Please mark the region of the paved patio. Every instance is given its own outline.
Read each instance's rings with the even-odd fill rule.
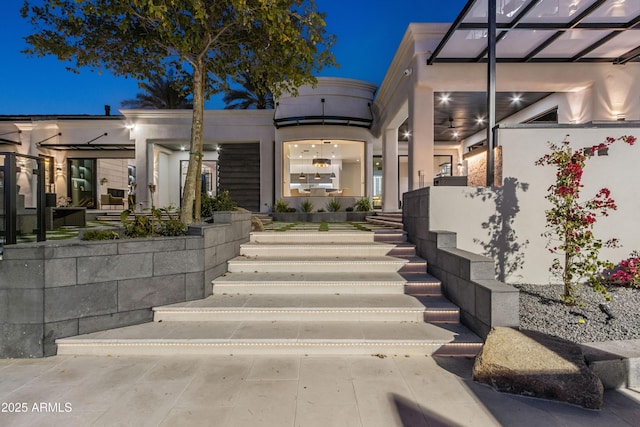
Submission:
[[[58,356],[42,359],[0,360],[0,426],[218,426],[222,427],[263,426],[339,427],[492,426],[635,426],[640,418],[640,390],[606,391],[604,409],[593,411],[565,404],[499,393],[470,380],[472,360],[468,358],[441,358],[397,355],[386,357],[369,356],[339,357],[304,356],[278,357],[231,356],[185,357],[132,357]],[[26,413],[7,413],[19,404],[26,403]]]

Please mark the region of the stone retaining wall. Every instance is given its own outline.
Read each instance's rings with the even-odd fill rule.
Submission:
[[[427,260],[427,271],[441,281],[444,295],[460,308],[461,321],[474,332],[484,338],[494,326],[519,327],[519,290],[495,279],[495,263],[491,258],[457,248],[457,238],[455,232],[448,231],[430,230],[429,223],[430,201],[428,187],[403,194],[403,222],[410,241],[416,245],[416,253]]]
[[[98,241],[71,240],[6,246],[0,265],[0,358],[52,356],[56,352],[55,339],[152,321],[151,307],[204,298],[212,293],[211,281],[227,271],[226,261],[240,254],[240,245],[249,241],[251,213],[239,212],[216,218],[215,224],[190,227],[188,236],[159,238]]]

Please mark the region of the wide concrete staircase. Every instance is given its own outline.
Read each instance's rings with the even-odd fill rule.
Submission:
[[[403,229],[402,214],[401,212],[377,212],[373,215],[370,215],[365,218],[365,221],[371,224],[402,230]]]
[[[406,243],[403,231],[382,230],[378,232],[347,231],[333,232],[270,232],[252,233],[250,242],[242,246],[240,256],[228,261],[228,273],[214,280],[212,295],[206,299],[154,308],[154,322],[58,340],[58,354],[378,354],[426,354],[473,356],[480,350],[481,340],[459,323],[459,310],[441,295],[439,281],[426,273],[426,261],[416,256],[414,246]]]

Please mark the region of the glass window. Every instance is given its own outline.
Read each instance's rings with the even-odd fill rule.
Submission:
[[[96,191],[96,159],[69,159],[68,164],[68,195],[72,206],[84,206],[90,208],[95,208],[97,196]]]
[[[215,197],[217,193],[217,161],[211,160],[202,160],[202,167],[201,179],[202,183],[202,192],[211,197]],[[189,162],[188,160],[181,160],[180,163],[181,172],[180,191],[180,197],[182,198],[183,191],[186,179]]]
[[[364,193],[364,142],[360,141],[336,140],[306,140],[283,142],[283,184],[282,193],[283,197],[296,197],[351,196],[362,197]]]

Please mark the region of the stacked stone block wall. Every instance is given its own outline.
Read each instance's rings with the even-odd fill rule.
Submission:
[[[430,207],[429,188],[424,188],[403,194],[403,222],[410,241],[415,244],[418,255],[427,260],[427,271],[441,280],[444,295],[460,308],[461,319],[464,324],[484,339],[493,326],[519,327],[519,290],[495,279],[495,263],[491,258],[457,248],[456,232],[447,231],[429,230],[429,213],[432,208],[446,209],[446,207]]]
[[[52,355],[56,352],[55,339],[152,321],[152,307],[203,298],[211,294],[211,281],[227,271],[226,261],[240,254],[240,245],[248,241],[250,232],[250,213],[238,212],[220,218],[213,225],[191,226],[188,236],[143,239],[130,239],[103,241],[85,241],[77,240],[5,246],[0,266],[0,357],[40,357]]]

